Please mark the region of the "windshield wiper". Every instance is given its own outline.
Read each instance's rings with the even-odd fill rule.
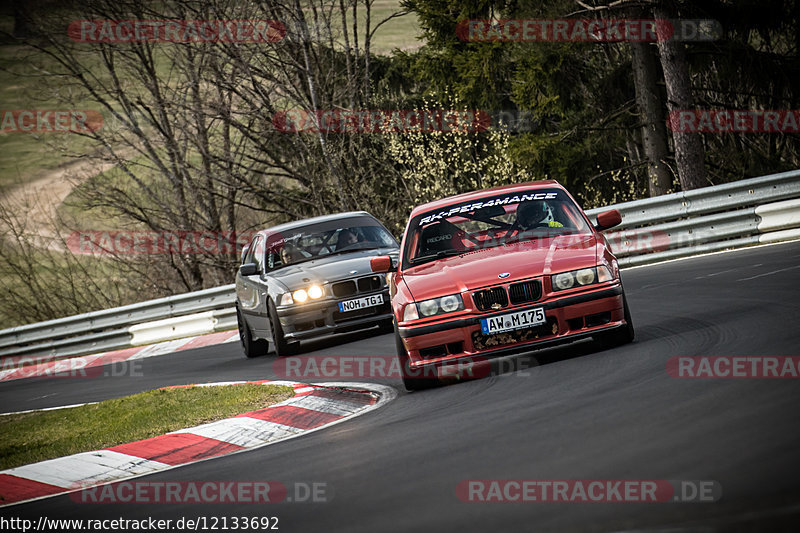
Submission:
[[[460,255],[467,253],[473,250],[463,250],[449,249],[447,250],[441,250],[435,253],[435,254],[418,257],[410,261],[411,264],[419,264],[446,257]]]
[[[369,246],[367,247],[359,247],[349,248],[338,250],[333,251],[327,254],[317,256],[314,258],[322,258],[344,253],[358,252],[367,250],[371,250],[380,249],[382,246]]]

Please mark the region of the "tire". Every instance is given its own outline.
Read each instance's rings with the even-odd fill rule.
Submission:
[[[275,305],[271,300],[268,303],[268,312],[273,339],[273,344],[277,357],[283,357],[295,355],[299,352],[300,342],[287,342],[284,336]]]
[[[241,313],[237,307],[237,321],[239,334],[244,353],[247,358],[252,358],[262,356],[268,353],[268,349],[269,345],[267,340],[262,339],[256,340],[253,339],[250,331]]]
[[[600,343],[603,349],[608,349],[624,345],[632,342],[635,337],[634,327],[626,298],[623,293],[624,317],[627,325],[618,328],[610,332],[602,334],[596,338]]]
[[[439,385],[438,379],[432,377],[421,377],[412,375],[409,363],[409,358],[407,352],[397,329],[396,325],[393,325],[395,336],[397,357],[399,362],[403,384],[408,391],[413,391],[422,390],[435,387]]]
[[[379,323],[378,332],[381,334],[386,334],[393,333],[394,329],[393,320],[390,319]]]

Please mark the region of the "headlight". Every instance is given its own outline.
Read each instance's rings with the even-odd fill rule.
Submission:
[[[439,307],[438,301],[434,299],[428,300],[418,303],[418,308],[421,315],[426,317],[434,315],[438,311]]]
[[[603,282],[610,281],[614,278],[610,270],[607,266],[602,265],[597,267],[598,273],[598,282]]]
[[[446,296],[440,299],[440,305],[442,310],[447,313],[455,311],[460,307],[461,301],[456,295],[449,295],[451,296]]]
[[[581,285],[587,285],[595,282],[596,279],[595,270],[594,268],[585,268],[577,271],[575,275],[576,281]]]
[[[416,305],[417,304],[411,303],[406,306],[404,310],[403,321],[417,320],[419,316]]]
[[[322,297],[323,293],[323,291],[321,287],[317,285],[312,285],[308,290],[308,296],[313,299],[318,299]]]
[[[295,302],[302,303],[308,300],[308,294],[305,289],[302,289],[295,291],[291,294]]]
[[[296,303],[303,303],[311,299],[320,299],[324,294],[323,288],[318,285],[312,285],[305,289],[299,289],[290,294],[286,294],[281,297],[281,305]]]
[[[552,284],[554,290],[562,290],[570,288],[574,285],[574,278],[572,272],[564,272],[566,273],[557,274],[552,277]]]
[[[576,287],[594,284],[602,282],[611,281],[613,277],[609,269],[604,265],[587,268],[556,274],[551,276],[551,283],[554,291],[564,290]]]
[[[421,316],[428,317],[446,313],[449,313],[464,309],[463,300],[460,294],[455,294],[437,298],[431,299],[407,305],[404,311],[403,321],[416,320]]]
[[[294,301],[291,294],[289,293],[285,293],[283,294],[282,294],[279,301],[279,305],[289,305],[294,303]]]

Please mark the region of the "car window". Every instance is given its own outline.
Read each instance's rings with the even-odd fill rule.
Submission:
[[[251,242],[243,259],[242,264],[253,263],[258,261],[255,260],[256,252],[261,246],[263,240],[263,236],[257,235]]]
[[[252,255],[251,262],[256,263],[260,272],[264,272],[264,258],[265,260],[264,254],[263,237],[258,236],[256,241],[252,249]]]
[[[557,189],[533,189],[528,191],[499,195],[465,203],[459,203],[415,216],[410,222],[403,257],[406,267],[461,253],[518,242],[544,238],[562,234],[590,232],[590,228],[580,209],[564,191]]]
[[[398,244],[392,235],[375,219],[369,216],[354,216],[295,227],[289,230],[280,231],[280,235],[273,235],[268,240],[267,261],[267,271],[333,254],[339,254],[377,248],[397,248]]]

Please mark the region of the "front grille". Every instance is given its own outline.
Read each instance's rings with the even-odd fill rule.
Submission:
[[[592,327],[606,324],[611,321],[611,312],[603,312],[591,315],[590,315],[585,318],[586,323],[586,327]]]
[[[360,278],[356,280],[352,280],[336,283],[332,285],[332,291],[335,296],[340,298],[352,296],[358,293],[366,293],[375,291],[381,289],[382,285],[380,276],[375,275]]]
[[[559,335],[558,321],[553,317],[548,317],[545,324],[540,325],[529,328],[515,330],[491,335],[483,334],[480,329],[475,331],[471,334],[473,345],[475,350],[479,351],[496,348],[512,344],[523,343],[534,340]]]
[[[541,296],[541,283],[537,280],[532,280],[526,282],[518,283],[510,285],[509,290],[509,295],[511,304],[518,304],[538,300]]]
[[[569,330],[574,331],[578,330],[583,329],[584,325],[584,317],[576,317],[578,318],[568,319],[567,322]]]
[[[463,341],[459,341],[457,342],[449,343],[445,345],[437,345],[420,349],[420,356],[426,359],[438,358],[447,356],[448,355],[455,355],[463,352]]]
[[[312,321],[295,323],[294,328],[296,332],[299,332],[311,330],[315,328],[321,328],[325,326],[325,319],[319,319]]]
[[[484,311],[508,306],[508,299],[506,291],[503,287],[495,287],[495,288],[483,290],[473,293],[473,300],[476,306],[480,311]]]
[[[438,358],[447,356],[447,350],[445,345],[438,345],[434,346],[420,349],[420,356],[425,359]]]
[[[356,285],[354,281],[346,281],[344,282],[336,283],[332,285],[332,289],[333,293],[336,297],[345,297],[350,296],[356,294]]]
[[[463,341],[459,341],[451,343],[446,344],[448,353],[452,355],[458,354],[464,351],[463,345]]]
[[[379,276],[372,276],[368,277],[365,277],[358,279],[358,288],[359,292],[369,292],[377,290],[381,288],[381,281]]]

